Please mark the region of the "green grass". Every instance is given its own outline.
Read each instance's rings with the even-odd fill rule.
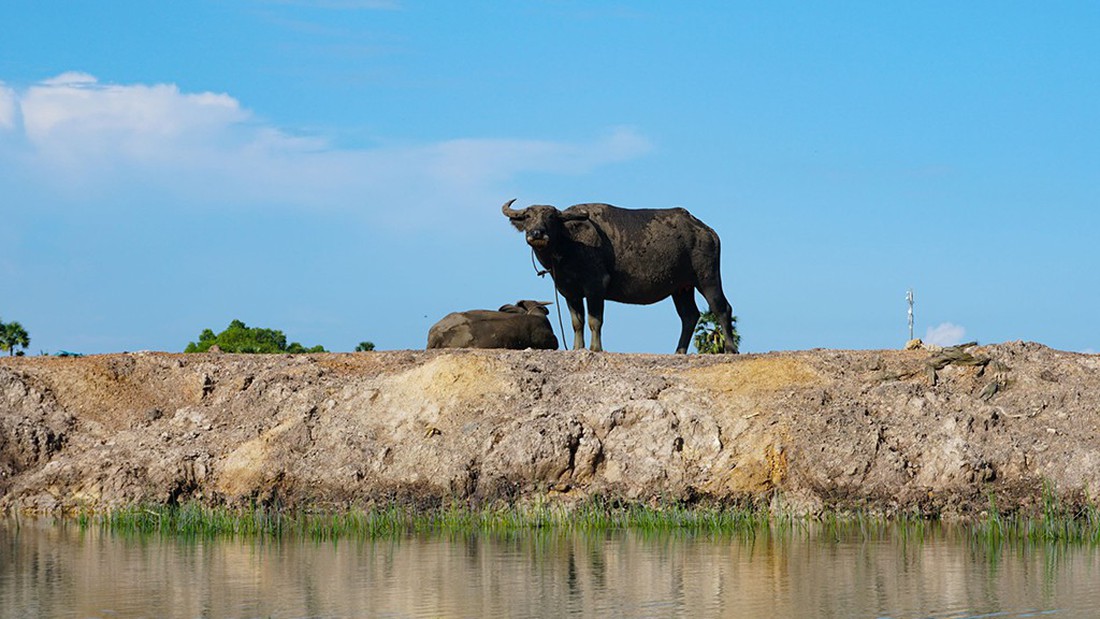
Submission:
[[[500,507],[471,507],[457,503],[440,508],[418,510],[394,504],[378,507],[331,512],[310,512],[259,507],[240,509],[206,506],[193,502],[175,506],[151,505],[120,508],[104,514],[85,513],[75,516],[75,523],[82,528],[99,528],[121,534],[210,537],[274,538],[296,536],[319,540],[345,538],[382,538],[418,534],[461,533],[473,532],[516,533],[535,531],[595,532],[628,529],[645,532],[732,533],[752,535],[767,529],[770,519],[766,512],[758,509],[719,507],[694,507],[677,504],[657,507],[592,500],[571,507],[549,502]]]
[[[488,533],[509,534],[629,531],[658,535],[667,534],[787,538],[801,535],[827,541],[896,539],[919,544],[930,536],[959,535],[972,543],[991,547],[1014,543],[1100,544],[1100,507],[1069,507],[1048,488],[1034,513],[1002,514],[991,495],[989,508],[973,521],[949,525],[920,513],[885,516],[862,513],[828,513],[815,519],[771,514],[766,508],[673,504],[653,505],[594,499],[569,506],[547,500],[518,505],[472,507],[460,501],[432,509],[417,509],[397,504],[327,512],[274,509],[260,506],[249,508],[208,507],[194,502],[175,506],[151,505],[127,507],[104,513],[83,513],[74,518],[77,526],[125,534],[183,537],[304,538],[316,540],[392,538],[413,535]]]
[[[1061,500],[1048,483],[1043,489],[1041,504],[1036,513],[1002,514],[998,508],[994,497],[990,496],[990,505],[985,516],[971,525],[971,535],[973,539],[991,544],[1002,543],[1035,543],[1100,544],[1100,509],[1096,504],[1089,502],[1082,505],[1071,505]]]

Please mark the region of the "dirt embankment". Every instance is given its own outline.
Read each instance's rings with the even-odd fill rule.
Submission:
[[[447,499],[520,501],[534,497],[574,500],[596,495],[633,501],[690,500],[750,501],[800,513],[852,508],[962,515],[986,508],[992,495],[1001,509],[1025,508],[1039,501],[1044,483],[1072,501],[1100,495],[1100,356],[1056,351],[1030,342],[970,348],[955,355],[926,351],[813,351],[734,356],[685,356],[543,351],[411,351],[273,356],[143,353],[67,358],[0,359],[0,511],[49,512],[107,508],[141,502],[172,503],[192,500],[225,505],[273,504],[324,509],[395,500],[428,505]]]

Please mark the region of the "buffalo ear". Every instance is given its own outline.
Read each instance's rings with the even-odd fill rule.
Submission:
[[[574,210],[571,208],[561,212],[560,216],[562,220],[566,222],[573,221],[589,220],[589,215],[586,211],[578,210]]]
[[[554,303],[551,302],[535,301],[529,301],[534,305],[528,309],[528,313],[538,313],[544,316],[550,315],[549,314],[548,306]]]
[[[549,302],[543,302],[532,300],[522,300],[517,302],[517,305],[528,314],[546,316],[550,313],[546,306],[552,304]]]
[[[526,216],[520,216],[518,217],[510,217],[509,220],[510,222],[517,230],[522,232],[526,230],[525,224],[526,222]]]
[[[515,304],[522,310],[528,312],[545,309],[546,306],[553,304],[552,302],[531,300],[520,300]]]
[[[601,238],[596,226],[591,219],[583,218],[565,222],[565,229],[568,236],[573,242],[592,247],[597,247],[601,245]]]

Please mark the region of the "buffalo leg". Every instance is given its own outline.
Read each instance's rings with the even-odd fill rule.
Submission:
[[[587,301],[588,317],[588,323],[592,338],[591,343],[590,350],[596,352],[602,352],[602,327],[604,308],[604,299],[589,297]]]
[[[698,323],[700,313],[696,304],[694,295],[695,291],[691,287],[674,292],[672,296],[677,311],[682,321],[682,329],[676,350],[677,354],[686,354],[693,333]]]
[[[584,339],[584,318],[585,314],[583,297],[566,297],[566,301],[570,312],[572,325],[574,332],[574,339],[573,350],[581,350],[585,348]]]
[[[716,316],[720,330],[724,339],[724,353],[737,353],[738,351],[734,346],[732,327],[732,309],[720,287],[717,285],[709,288],[701,288],[700,291],[706,299],[710,308],[710,312]]]

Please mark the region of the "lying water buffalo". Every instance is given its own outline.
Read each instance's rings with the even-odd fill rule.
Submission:
[[[722,290],[720,272],[720,240],[715,232],[684,209],[625,209],[605,204],[578,204],[561,211],[552,206],[534,205],[519,210],[511,209],[514,199],[503,205],[502,212],[518,230],[522,231],[540,263],[551,273],[558,291],[565,297],[571,314],[574,333],[574,349],[584,349],[584,300],[587,299],[588,324],[592,334],[591,351],[602,351],[601,330],[605,300],[636,304],[650,304],[671,296],[683,323],[676,351],[685,354],[700,314],[693,295],[696,288],[700,291],[716,316],[725,341],[724,352],[737,353],[732,344],[732,309]]]
[[[457,348],[558,349],[558,342],[548,319],[547,302],[520,300],[515,305],[507,304],[496,311],[486,310],[473,310],[448,314],[429,329],[427,348]]]

